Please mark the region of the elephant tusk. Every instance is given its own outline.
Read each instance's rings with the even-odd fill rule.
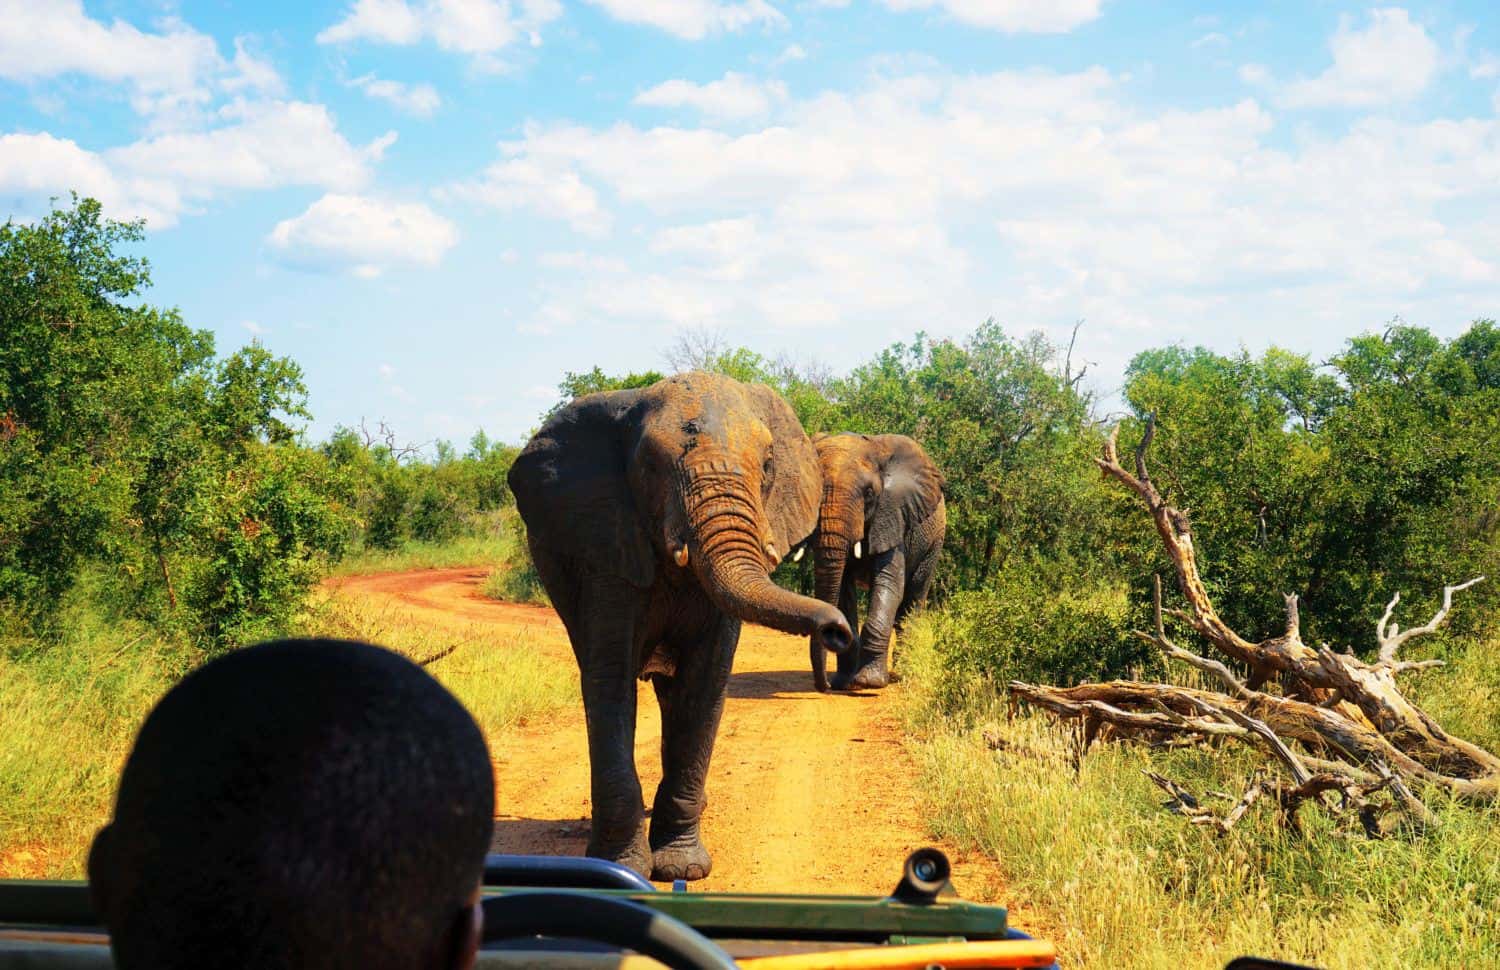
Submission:
[[[801,561],[806,550],[806,545],[797,548],[792,558],[793,563]]]
[[[853,550],[853,555],[855,559],[860,559],[862,555],[862,541],[856,541]]]
[[[673,553],[673,559],[677,566],[681,568],[686,568],[689,558],[689,553],[686,545],[681,545]]]
[[[774,562],[779,562],[780,558],[773,543],[767,543],[764,548],[767,555]]]

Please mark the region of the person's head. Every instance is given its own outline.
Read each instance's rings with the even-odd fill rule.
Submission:
[[[285,640],[239,650],[201,667],[168,692],[148,715],[124,767],[113,820],[96,837],[88,865],[93,895],[121,970],[206,966],[416,968],[464,966],[473,960],[481,919],[476,899],[494,816],[493,774],[484,737],[461,704],[422,669],[394,653],[365,644],[330,640]]]

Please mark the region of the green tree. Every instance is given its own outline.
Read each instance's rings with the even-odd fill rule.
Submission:
[[[156,309],[137,300],[150,283],[146,262],[117,251],[142,240],[143,225],[106,220],[94,199],[75,200],[70,208],[53,211],[33,226],[9,222],[0,228],[0,314],[6,338],[0,342],[0,602],[44,625],[64,592],[91,563],[106,565],[115,591],[136,613],[189,630],[207,647],[227,646],[245,631],[284,623],[325,562],[340,553],[350,509],[324,458],[298,444],[292,422],[307,416],[300,368],[256,345],[216,360],[211,334],[185,326],[176,310]],[[247,537],[247,544],[229,542],[233,524]]]

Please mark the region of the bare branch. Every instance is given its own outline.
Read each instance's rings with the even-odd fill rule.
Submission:
[[[1215,829],[1221,835],[1228,832],[1264,792],[1266,779],[1261,771],[1254,772],[1245,792],[1225,816],[1221,818],[1202,805],[1196,797],[1172,780],[1158,773],[1149,770],[1142,772],[1170,797],[1164,807],[1189,819],[1192,824]]]
[[[1298,784],[1305,783],[1312,775],[1298,757],[1265,722],[1251,717],[1231,707],[1219,707],[1198,699],[1197,703],[1208,713],[1211,713],[1232,723],[1259,737],[1280,761],[1285,764]]]
[[[1380,636],[1380,646],[1379,659],[1382,664],[1390,665],[1402,645],[1414,637],[1434,633],[1446,619],[1451,609],[1454,594],[1467,589],[1484,580],[1486,576],[1480,575],[1457,585],[1445,586],[1442,606],[1428,623],[1399,633],[1393,623],[1388,630],[1381,629],[1399,599],[1399,592],[1393,599],[1377,629]]]
[[[1150,479],[1145,462],[1145,454],[1154,436],[1156,423],[1156,417],[1154,411],[1147,416],[1145,429],[1141,440],[1135,452],[1135,464],[1137,478],[1143,483],[1149,483]]]

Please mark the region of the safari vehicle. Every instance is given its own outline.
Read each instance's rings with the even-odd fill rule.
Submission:
[[[499,855],[488,857],[485,874],[485,933],[479,968],[641,968],[658,963],[681,970],[720,970],[737,966],[754,970],[900,970],[945,967],[1043,968],[1056,966],[1053,945],[1032,939],[1008,925],[1006,909],[963,901],[952,891],[947,857],[935,849],[920,849],[907,858],[899,883],[889,897],[829,896],[688,892],[682,882],[663,892],[629,868],[589,858]],[[92,911],[84,882],[0,881],[0,966],[61,970],[110,967],[107,939]]]
[[[965,902],[953,891],[947,857],[928,847],[908,856],[899,882],[889,897],[689,892],[681,882],[662,892],[634,871],[609,861],[575,857],[491,855],[485,868],[484,941],[476,965],[481,968],[543,967],[570,970],[640,970],[657,964],[679,970],[952,970],[967,968],[1057,968],[1054,947],[1008,925],[1006,908]],[[0,881],[0,967],[33,970],[103,970],[111,966],[108,941],[93,913],[85,882]],[[1272,970],[1293,965],[1242,957],[1225,970]]]

